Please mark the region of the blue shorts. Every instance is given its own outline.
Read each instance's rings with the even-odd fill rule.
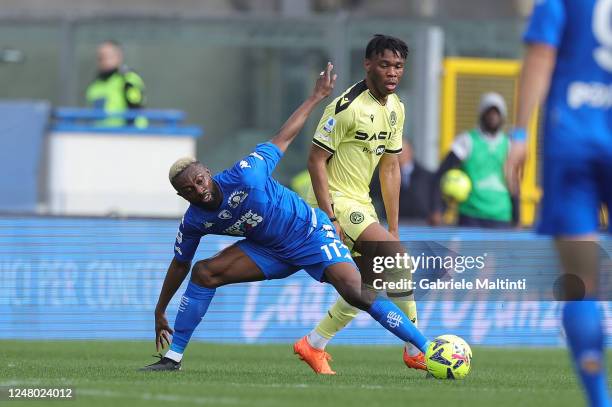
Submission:
[[[315,227],[311,227],[310,232],[304,236],[287,236],[287,239],[303,239],[304,241],[299,250],[290,257],[286,257],[272,249],[246,239],[237,242],[238,246],[256,263],[267,279],[281,279],[289,276],[303,269],[317,281],[323,281],[325,268],[337,263],[354,263],[349,250],[341,241],[328,217],[320,209],[314,209],[318,220]]]
[[[539,233],[557,236],[566,235],[581,235],[596,232],[599,228],[600,208],[602,203],[606,205],[609,213],[612,209],[612,151],[603,151],[600,156],[587,159],[579,156],[560,158],[552,156],[544,158],[543,179],[543,198],[540,209],[540,221],[538,227]],[[612,223],[609,221],[609,229],[612,234]]]

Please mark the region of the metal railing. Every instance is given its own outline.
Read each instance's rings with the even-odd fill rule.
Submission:
[[[143,134],[159,134],[171,136],[183,136],[200,137],[203,133],[202,129],[197,126],[180,124],[187,118],[185,112],[173,109],[137,109],[118,112],[111,112],[100,109],[96,109],[69,107],[61,107],[54,109],[52,116],[53,122],[51,130],[65,132],[93,132]],[[122,126],[108,126],[101,122],[107,119],[126,119],[126,124]],[[129,123],[143,117],[148,122],[146,126],[139,126]]]

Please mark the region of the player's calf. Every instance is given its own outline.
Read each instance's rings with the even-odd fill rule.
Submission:
[[[345,301],[352,306],[364,311],[366,311],[370,308],[376,297],[376,293],[370,290],[362,289],[361,276],[356,270],[354,265],[350,263],[338,263],[329,267],[325,272],[326,278],[329,283],[333,285],[336,290]]]

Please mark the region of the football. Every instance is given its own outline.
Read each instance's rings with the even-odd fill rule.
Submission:
[[[443,335],[434,339],[429,346],[425,355],[426,363],[428,372],[434,377],[438,379],[462,379],[466,377],[470,371],[471,367],[472,352],[470,347],[464,339],[454,335]]]
[[[451,169],[444,174],[440,182],[440,188],[445,199],[454,201],[458,203],[464,202],[468,198],[472,188],[472,184],[469,176],[459,169]]]

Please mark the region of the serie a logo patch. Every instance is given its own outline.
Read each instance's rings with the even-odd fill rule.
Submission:
[[[328,133],[331,133],[336,123],[336,121],[333,117],[329,116],[326,122],[323,126],[323,130]]]
[[[364,219],[364,215],[360,212],[352,212],[350,215],[350,219],[351,223],[356,224],[360,224]]]

